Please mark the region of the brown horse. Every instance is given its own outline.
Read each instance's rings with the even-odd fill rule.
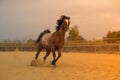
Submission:
[[[64,43],[65,33],[68,31],[70,23],[70,17],[69,17],[62,15],[58,21],[57,19],[57,22],[56,31],[53,33],[50,32],[50,30],[46,30],[41,33],[35,43],[36,44],[38,44],[38,48],[37,53],[35,56],[35,60],[36,58],[37,60],[38,56],[43,48],[46,50],[46,54],[43,59],[45,61],[48,56],[49,56],[50,52],[52,52],[53,56],[53,61],[50,63],[55,66],[56,65],[56,61],[61,57],[61,48],[63,47]],[[56,55],[55,52],[58,51],[58,56],[56,59]]]

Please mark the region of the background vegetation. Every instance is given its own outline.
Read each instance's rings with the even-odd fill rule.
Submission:
[[[89,40],[89,41],[82,37],[79,33],[79,27],[76,25],[72,27],[69,32],[69,36],[68,36],[64,46],[63,49],[63,51],[68,51],[66,52],[72,51],[87,52],[105,52],[116,51],[120,51],[120,31],[116,31],[110,32],[110,30],[102,40]],[[34,40],[30,38],[30,39],[27,40],[23,42],[19,40],[14,40],[12,41],[8,40],[4,40],[0,41],[0,51],[13,51],[17,50],[22,51],[36,51],[37,47],[34,43],[36,41]]]

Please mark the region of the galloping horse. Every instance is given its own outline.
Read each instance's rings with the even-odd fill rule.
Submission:
[[[49,55],[51,51],[53,55],[53,61],[50,63],[55,66],[57,61],[61,56],[61,48],[63,47],[64,43],[65,33],[68,31],[70,23],[70,17],[68,17],[63,15],[59,18],[61,19],[58,19],[56,25],[57,23],[56,30],[54,33],[49,32],[51,31],[49,30],[48,29],[42,32],[39,36],[35,43],[36,44],[38,44],[37,54],[35,55],[35,59],[39,58],[38,57],[38,56],[43,48],[46,50],[46,54],[43,58],[44,62]],[[58,56],[56,59],[56,55],[55,52],[58,51]]]

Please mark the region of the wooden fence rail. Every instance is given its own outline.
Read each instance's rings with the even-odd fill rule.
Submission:
[[[116,51],[120,51],[120,45],[116,44],[112,45],[75,45],[69,46],[65,45],[62,50],[62,51],[71,52],[105,52]],[[5,46],[1,45],[3,46],[0,45],[0,51],[15,51],[17,49],[20,51],[36,51],[37,49],[37,47],[32,45],[31,45],[27,46],[29,45],[19,46],[14,46],[16,45],[12,46]]]

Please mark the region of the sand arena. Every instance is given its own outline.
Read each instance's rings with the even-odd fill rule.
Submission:
[[[62,56],[58,62],[57,61],[57,65],[56,69],[53,69],[50,64],[50,63],[52,59],[52,55],[49,56],[45,63],[42,60],[43,55],[44,57],[44,52],[41,53],[38,60],[37,66],[30,66],[32,60],[34,60],[34,54],[35,56],[36,52],[22,52],[16,51],[14,52],[0,52],[0,80],[120,80],[120,56],[119,54],[115,54],[91,53],[67,53],[63,52],[62,55]]]

